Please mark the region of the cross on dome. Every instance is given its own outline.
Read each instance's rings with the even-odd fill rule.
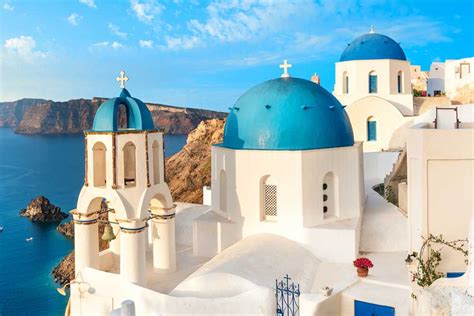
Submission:
[[[292,64],[288,64],[287,60],[285,59],[283,63],[284,64],[280,64],[279,67],[283,69],[283,74],[280,76],[283,78],[289,78],[290,76],[288,72],[288,68],[291,68],[292,66]]]
[[[125,71],[123,70],[120,71],[120,76],[115,79],[119,82],[121,88],[124,89],[125,87],[125,82],[129,80],[129,78],[125,75]]]
[[[372,33],[370,34],[375,33],[375,29],[374,25],[371,25],[370,30],[369,34],[370,33]]]

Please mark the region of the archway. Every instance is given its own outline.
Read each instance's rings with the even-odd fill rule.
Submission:
[[[372,116],[370,116],[367,120],[367,141],[376,141],[377,139],[377,123],[376,119]]]
[[[123,147],[124,175],[124,183],[125,187],[132,187],[136,185],[136,149],[135,145],[131,142],[127,142]]]
[[[262,177],[260,184],[260,188],[261,220],[273,221],[277,221],[278,211],[278,192],[277,183],[275,179],[269,175]]]
[[[368,79],[369,93],[377,93],[378,88],[377,85],[377,75],[375,71],[370,71]]]
[[[349,77],[347,72],[346,70],[343,74],[342,79],[343,94],[348,94],[349,92]]]
[[[96,142],[93,146],[92,150],[93,152],[93,180],[94,186],[99,187],[106,185],[106,146],[101,142]]]

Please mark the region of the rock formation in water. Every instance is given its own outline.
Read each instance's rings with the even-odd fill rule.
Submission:
[[[224,124],[225,120],[211,119],[200,123],[197,128],[188,135],[187,142],[181,151],[166,160],[166,176],[174,201],[196,203],[202,203],[202,187],[206,185],[210,185],[211,179],[211,145],[222,142]],[[65,284],[74,278],[74,252],[70,252],[52,271],[55,280],[61,284]],[[74,238],[74,226],[72,222],[68,222],[58,226],[57,230],[61,233],[70,238]],[[105,225],[99,222],[99,247],[101,251],[108,248],[108,243],[100,240]],[[107,213],[101,213],[101,219],[106,219]]]
[[[22,209],[19,214],[22,216],[26,217],[33,221],[44,222],[55,222],[60,221],[69,216],[68,214],[61,212],[60,208],[50,203],[50,202],[46,197],[42,196],[38,196],[31,201],[27,206],[26,209]]]
[[[102,98],[93,98],[92,100],[84,99],[78,99],[65,102],[57,102],[49,100],[35,99],[24,99],[12,102],[0,102],[0,127],[13,127],[17,133],[30,134],[48,134],[71,133],[79,133],[92,127],[93,119],[96,111],[101,104],[108,99]],[[152,115],[155,126],[164,129],[165,132],[171,134],[187,134],[192,130],[203,120],[215,118],[224,118],[226,113],[207,110],[179,107],[157,104],[147,104]]]
[[[188,136],[186,144],[182,150],[166,160],[166,180],[169,186],[172,196],[175,201],[194,203],[202,203],[202,190],[203,186],[210,185],[211,179],[211,145],[222,142],[224,125],[225,120],[214,119],[201,122],[196,129],[191,132]]]

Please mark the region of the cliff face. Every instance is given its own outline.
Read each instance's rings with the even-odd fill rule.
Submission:
[[[60,208],[50,203],[48,199],[43,196],[38,196],[29,203],[26,208],[20,211],[20,216],[26,217],[33,221],[43,222],[54,221],[60,221],[69,216],[68,214],[61,212]]]
[[[59,102],[36,99],[24,99],[13,102],[6,102],[0,103],[0,127],[14,127],[16,133],[31,134],[47,134],[70,133],[79,133],[92,127],[93,120],[95,113],[102,102],[107,100],[104,98],[95,98],[91,100],[85,99],[72,100],[65,102]],[[192,130],[203,120],[215,118],[225,118],[226,113],[206,110],[176,107],[158,104],[147,104],[151,112],[156,127],[163,128],[166,133],[175,134],[187,134]]]
[[[174,201],[196,203],[202,203],[202,188],[206,185],[210,185],[211,179],[211,145],[222,142],[224,125],[224,120],[213,119],[201,122],[196,129],[191,132],[188,136],[186,144],[182,150],[166,160],[166,180],[170,188]]]

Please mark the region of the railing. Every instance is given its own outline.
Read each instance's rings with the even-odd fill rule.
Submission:
[[[283,278],[285,281],[276,279],[275,283],[276,287],[275,289],[276,305],[276,316],[292,316],[299,315],[299,304],[300,288],[299,284],[295,284],[294,282],[289,283],[290,278],[287,275]]]

